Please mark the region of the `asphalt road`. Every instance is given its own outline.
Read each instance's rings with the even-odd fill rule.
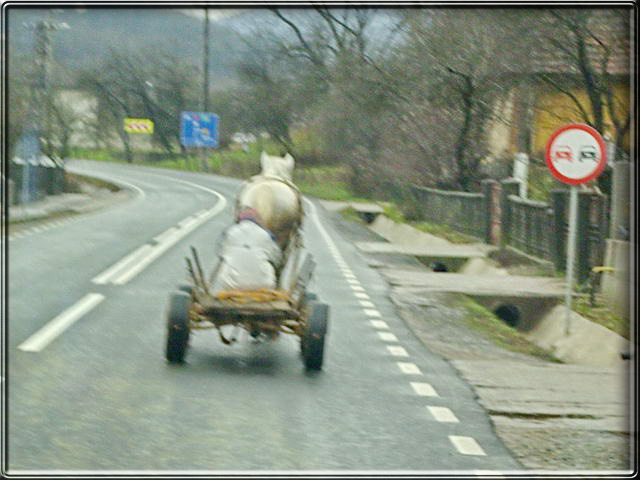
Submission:
[[[222,345],[214,331],[195,331],[185,365],[169,365],[164,358],[165,325],[164,314],[169,293],[187,278],[184,260],[191,244],[198,249],[207,270],[214,264],[217,234],[229,223],[239,181],[202,174],[112,164],[75,161],[69,169],[125,183],[133,190],[130,201],[9,242],[8,398],[8,465],[10,473],[54,471],[201,472],[312,472],[503,473],[522,469],[493,432],[488,416],[475,399],[471,389],[447,362],[426,350],[395,312],[388,297],[388,286],[351,243],[341,236],[320,205],[306,201],[305,244],[318,263],[309,289],[330,305],[331,313],[324,368],[321,372],[305,372],[296,337],[282,336],[274,343],[255,343],[246,338],[233,346]]]

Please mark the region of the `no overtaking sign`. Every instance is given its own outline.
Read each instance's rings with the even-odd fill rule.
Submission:
[[[554,177],[570,186],[569,230],[568,235],[565,304],[566,313],[565,324],[565,333],[568,337],[571,332],[571,309],[573,282],[573,273],[575,254],[575,245],[577,214],[577,185],[585,183],[598,177],[606,164],[606,153],[605,144],[600,134],[590,126],[582,124],[569,124],[555,131],[551,136],[547,144],[545,158],[549,169]]]
[[[573,185],[581,184],[594,179],[599,176],[606,164],[606,150],[604,141],[599,133],[590,126],[582,124],[570,124],[555,131],[547,143],[546,152],[546,162],[552,174],[559,180],[565,183]]]

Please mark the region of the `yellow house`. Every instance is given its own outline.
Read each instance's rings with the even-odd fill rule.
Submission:
[[[558,128],[569,123],[584,123],[584,118],[578,108],[575,101],[567,95],[556,90],[549,86],[543,84],[539,85],[532,128],[532,138],[531,153],[540,158],[544,158],[544,151],[548,140],[552,133]],[[628,79],[618,79],[612,88],[618,110],[617,115],[620,119],[626,117],[630,111],[630,87]],[[587,110],[590,104],[585,88],[575,88],[570,90],[571,95]],[[603,136],[607,134],[613,138],[615,134],[615,129],[612,122],[609,110],[605,107],[604,112],[605,131],[600,132]],[[629,140],[630,136],[628,130],[624,138],[623,147],[628,154],[630,146]]]
[[[592,119],[593,114],[583,75],[575,61],[557,48],[542,48],[538,51],[532,51],[528,73],[522,72],[515,78],[509,77],[508,81],[516,85],[496,103],[494,112],[497,119],[488,130],[489,149],[493,158],[513,158],[514,153],[523,152],[538,160],[543,160],[546,143],[554,130],[569,123],[586,123],[584,112]],[[626,119],[631,109],[630,36],[629,22],[632,10],[601,9],[594,10],[587,23],[588,35],[585,35],[587,56],[597,81],[601,80],[603,73],[607,75],[612,91],[617,119]],[[607,104],[608,100],[606,93],[602,91],[601,96],[604,102],[603,115],[604,127],[600,133],[614,140],[615,130]],[[623,139],[623,148],[628,155],[631,147],[629,129]],[[571,38],[564,36],[567,44],[577,49]],[[606,73],[601,67],[606,62]]]

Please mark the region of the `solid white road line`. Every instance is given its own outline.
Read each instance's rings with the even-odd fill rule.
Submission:
[[[459,423],[458,419],[455,415],[450,409],[446,407],[428,406],[428,409],[436,421],[446,423]]]
[[[105,284],[111,281],[114,277],[131,264],[148,253],[152,249],[151,245],[146,244],[141,246],[100,274],[92,279],[92,282],[98,284]]]
[[[89,293],[75,304],[54,318],[38,331],[24,342],[18,346],[19,350],[30,352],[36,352],[40,351],[65,330],[80,318],[104,300],[104,295],[93,293]]]
[[[396,342],[399,340],[398,339],[395,334],[388,332],[378,332],[378,335],[381,340],[388,342]]]
[[[397,364],[401,371],[406,374],[416,375],[420,375],[421,373],[420,368],[419,370],[418,366],[413,363],[405,362],[397,362]]]
[[[380,320],[370,320],[371,325],[375,328],[380,329],[389,329],[389,328],[388,324],[384,321]]]
[[[127,270],[114,279],[112,283],[119,285],[125,284],[133,278],[151,263],[179,241],[186,236],[193,230],[206,221],[207,219],[215,214],[210,212],[210,214],[196,219],[183,228],[179,229],[172,235],[165,237],[163,242],[159,243],[154,246],[136,263]]]
[[[199,211],[178,223],[183,228],[172,227],[153,238],[157,245],[153,246],[147,244],[143,245],[96,277],[92,281],[99,284],[111,282],[118,285],[126,283],[162,254],[186,235],[212,217],[218,214],[225,208],[227,201],[221,194],[209,188],[190,182],[171,178],[167,178],[172,181],[189,185],[217,196],[219,200],[214,207]],[[141,192],[143,198],[145,193],[135,185],[127,184]],[[153,175],[161,177],[168,179],[163,175]],[[123,272],[128,266],[129,269]]]
[[[433,387],[429,383],[423,382],[411,382],[411,385],[417,395],[422,396],[436,397],[439,396]]]
[[[407,351],[402,347],[400,346],[396,346],[390,345],[386,347],[390,354],[394,356],[401,357],[409,357],[409,355]]]
[[[178,228],[174,226],[168,229],[162,233],[153,238],[153,239],[156,243],[160,243],[162,242],[168,237],[172,236],[178,229]]]
[[[477,442],[471,437],[466,436],[462,436],[448,435],[451,442],[458,451],[460,453],[466,455],[486,456],[486,454]]]

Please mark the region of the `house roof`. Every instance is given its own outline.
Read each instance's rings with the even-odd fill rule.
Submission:
[[[630,24],[631,9],[609,8],[607,9],[558,10],[546,10],[541,18],[545,32],[540,48],[532,50],[530,69],[535,73],[579,74],[576,57],[578,51],[577,44],[577,35],[569,33],[573,27],[585,40],[588,57],[597,73],[606,72],[613,75],[629,75],[631,71],[630,46],[631,32]]]

